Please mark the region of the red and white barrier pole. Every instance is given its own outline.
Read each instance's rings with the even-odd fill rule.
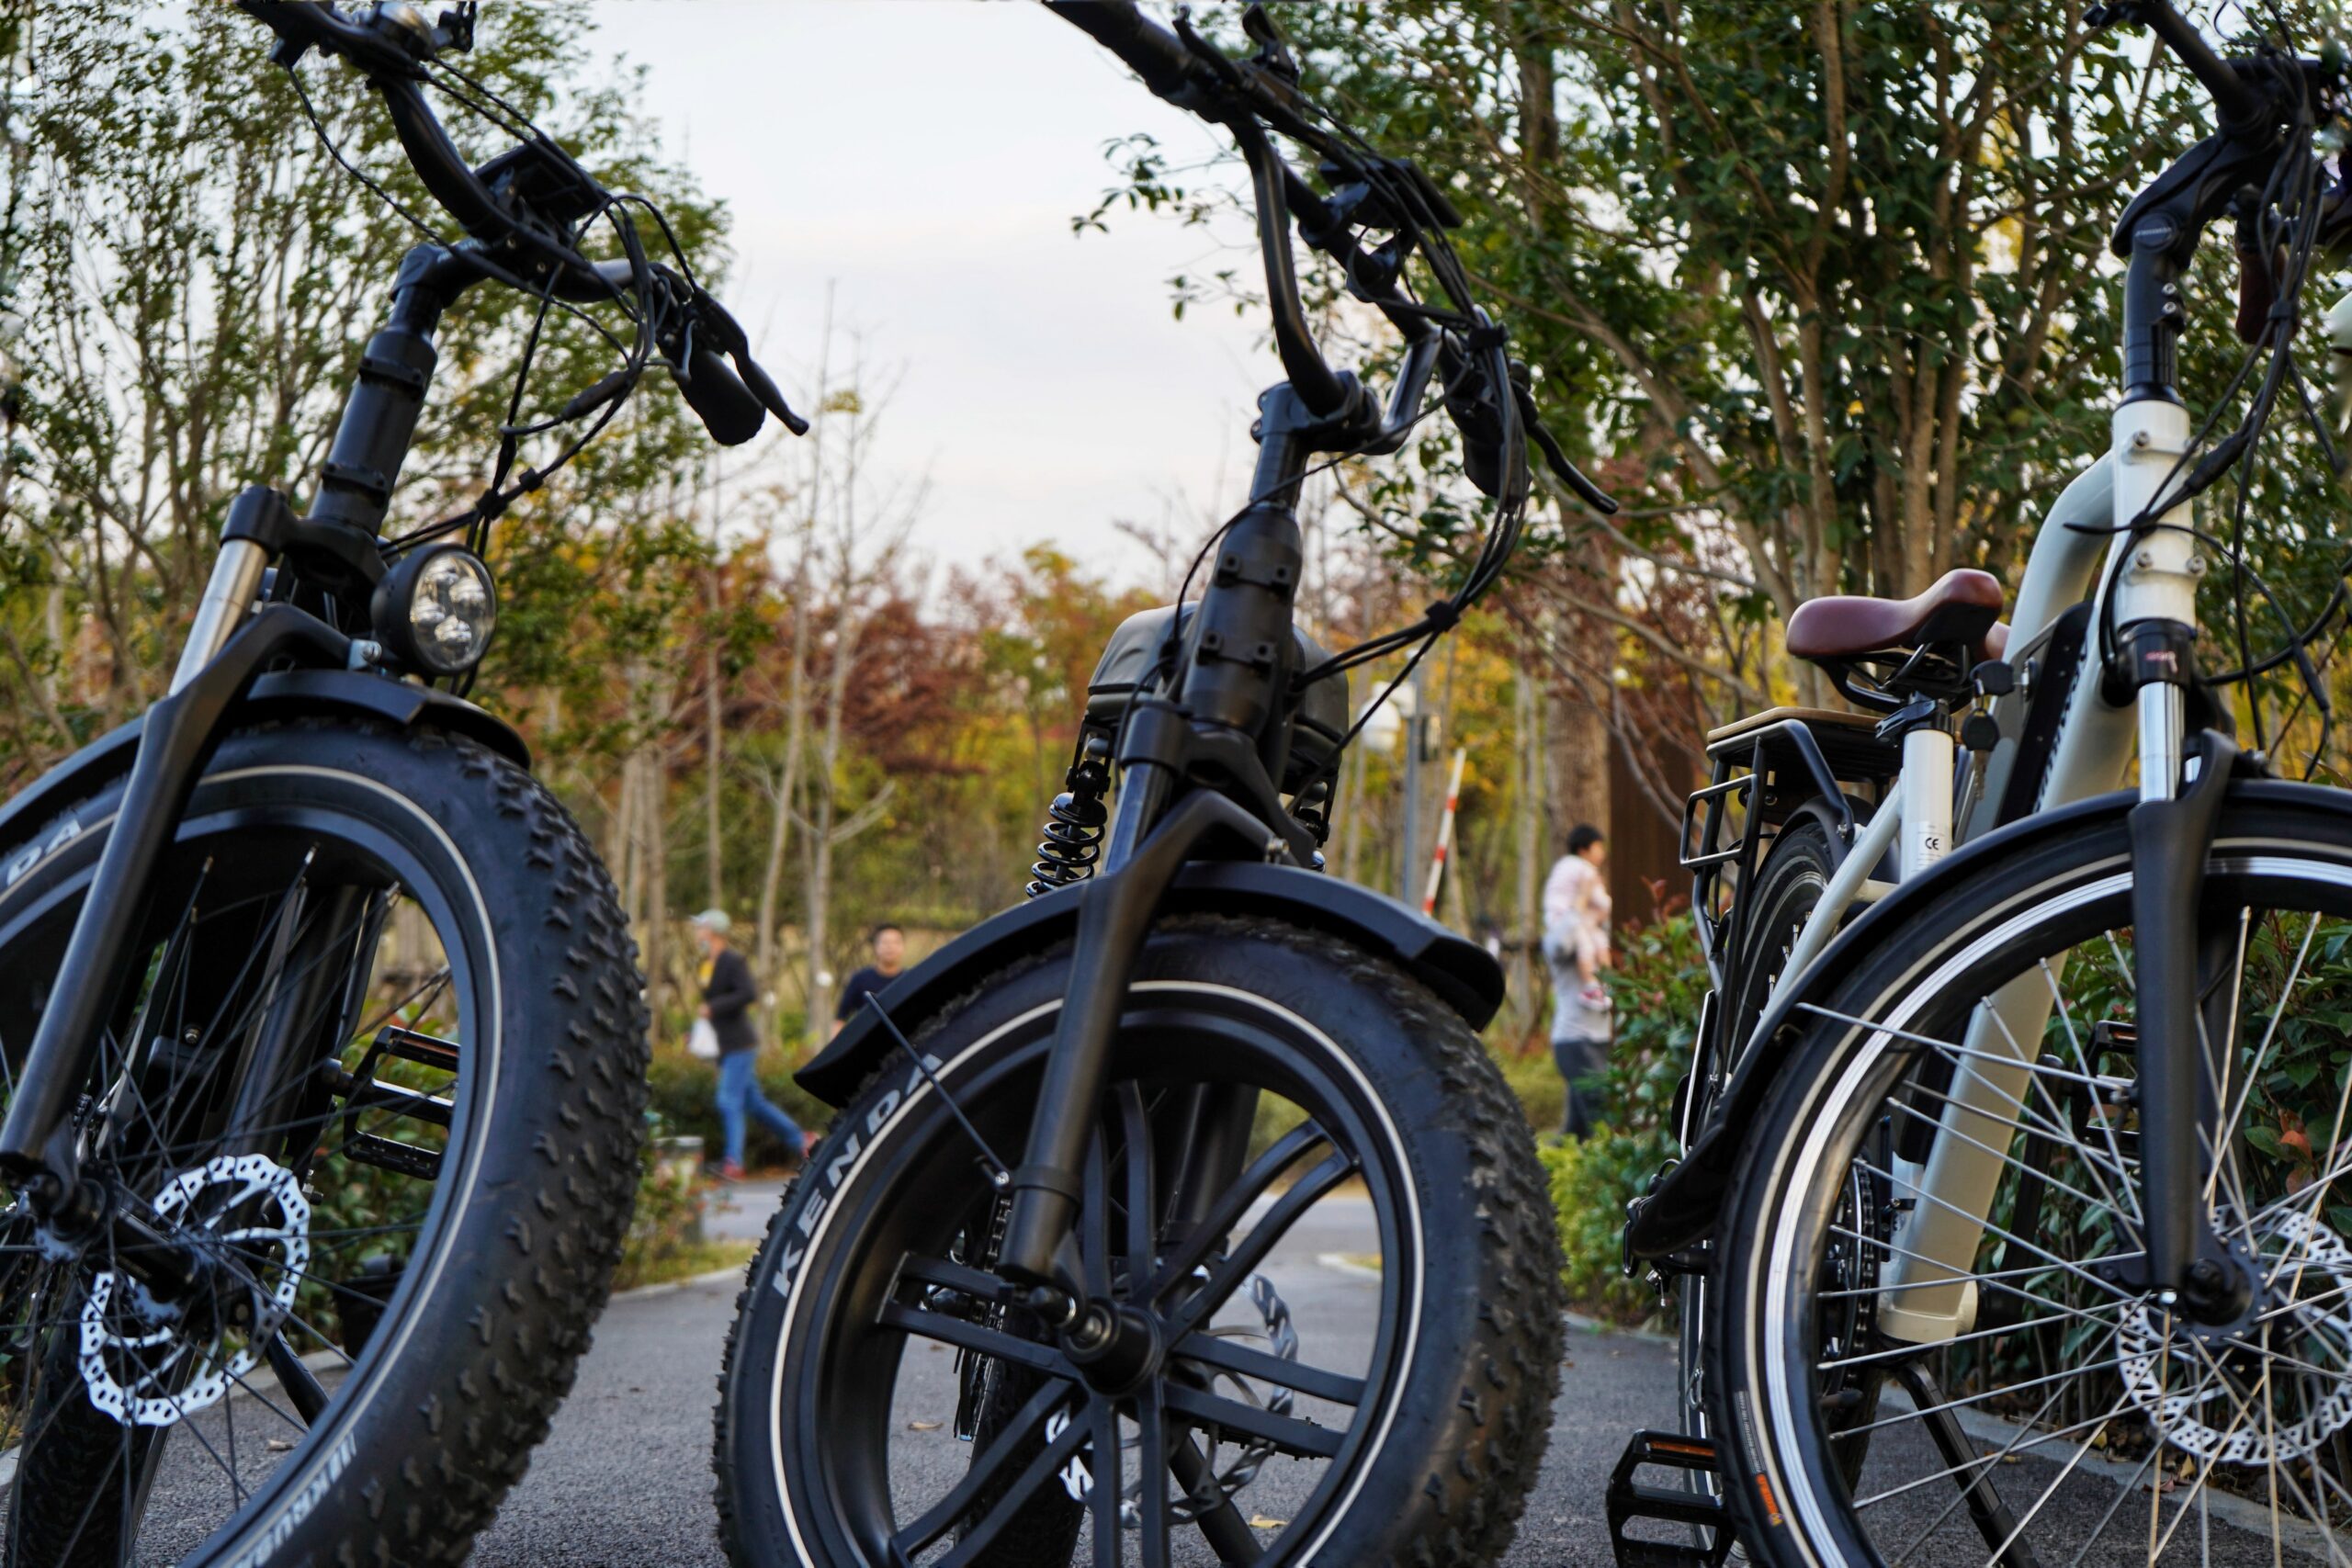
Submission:
[[[1433,917],[1453,833],[1459,795],[1466,758],[1466,749],[1458,747],[1454,755],[1447,794],[1422,905],[1422,913]]]

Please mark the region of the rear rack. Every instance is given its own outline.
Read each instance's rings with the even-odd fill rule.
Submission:
[[[1738,889],[1751,879],[1770,831],[1776,832],[1807,800],[1822,798],[1845,844],[1854,841],[1856,823],[1848,785],[1880,794],[1901,770],[1900,742],[1880,738],[1873,716],[1798,707],[1775,707],[1714,730],[1706,738],[1712,779],[1686,799],[1679,842],[1680,864],[1693,874],[1692,907],[1713,980],[1719,989],[1727,980],[1724,968],[1737,949]]]

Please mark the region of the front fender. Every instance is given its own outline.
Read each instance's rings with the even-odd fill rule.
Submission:
[[[527,746],[512,728],[485,710],[447,694],[376,673],[324,669],[300,669],[260,674],[221,723],[224,729],[250,720],[338,714],[374,717],[403,728],[424,722],[469,737],[527,770],[532,764]],[[0,845],[130,772],[145,723],[143,715],[115,728],[70,755],[0,807]]]
[[[1505,990],[1501,967],[1487,950],[1384,895],[1324,874],[1259,862],[1196,862],[1184,866],[1160,902],[1160,915],[1264,913],[1301,927],[1325,931],[1397,964],[1452,1007],[1475,1029],[1485,1027],[1499,1007]],[[1081,883],[1012,907],[974,927],[894,980],[877,998],[893,1021],[910,1036],[932,1016],[1008,964],[1072,936],[1088,884]],[[820,1100],[837,1108],[845,1104],[897,1044],[868,1007],[851,1019],[822,1053],[796,1074],[797,1082]]]

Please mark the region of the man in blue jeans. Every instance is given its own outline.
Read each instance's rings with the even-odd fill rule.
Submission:
[[[705,999],[700,1012],[712,1025],[720,1052],[716,1100],[724,1129],[724,1158],[719,1172],[726,1180],[742,1180],[747,1112],[755,1117],[787,1149],[804,1154],[816,1139],[763,1095],[754,1074],[760,1039],[748,1011],[757,998],[757,988],[746,960],[727,942],[732,921],[723,910],[713,908],[695,916],[692,922],[707,953],[702,974]]]

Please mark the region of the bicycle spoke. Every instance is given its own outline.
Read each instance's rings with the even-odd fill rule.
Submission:
[[[1276,1416],[1260,1407],[1171,1382],[1163,1385],[1166,1408],[1173,1415],[1261,1438],[1280,1451],[1297,1457],[1329,1459],[1337,1453],[1347,1434],[1344,1429],[1334,1430],[1303,1419]]]
[[[1172,1547],[1168,1487],[1171,1474],[1168,1445],[1168,1424],[1159,1383],[1150,1382],[1138,1393],[1136,1404],[1138,1427],[1137,1468],[1139,1481],[1138,1529],[1141,1568],[1170,1568]]]
[[[994,1480],[1016,1453],[1045,1424],[1054,1410],[1068,1400],[1071,1392],[1067,1384],[1048,1383],[1039,1389],[983,1450],[975,1456],[960,1482],[922,1515],[894,1535],[892,1546],[909,1562],[945,1534]]]
[[[944,1314],[893,1302],[884,1306],[876,1322],[883,1326],[1018,1364],[1068,1382],[1077,1382],[1077,1371],[1058,1349]]]
[[[1115,1404],[1106,1398],[1091,1401],[1091,1480],[1085,1497],[1091,1515],[1094,1568],[1120,1568],[1123,1538],[1122,1511],[1122,1443]],[[1157,1478],[1146,1476],[1147,1487]]]
[[[1269,1210],[1240,1244],[1219,1263],[1204,1284],[1170,1319],[1170,1332],[1181,1337],[1215,1312],[1252,1272],[1302,1213],[1356,1170],[1354,1161],[1337,1152],[1297,1180]]]
[[[1314,1368],[1197,1330],[1185,1336],[1171,1348],[1171,1355],[1237,1375],[1271,1382],[1338,1404],[1360,1405],[1365,1391],[1363,1380]]]
[[[972,1530],[961,1536],[955,1549],[940,1560],[934,1568],[966,1568],[986,1551],[1024,1503],[1049,1482],[1057,1485],[1059,1471],[1091,1438],[1091,1426],[1074,1419],[1050,1438],[1010,1487]]]
[[[1222,1195],[1194,1235],[1159,1264],[1144,1296],[1156,1302],[1204,1263],[1261,1194],[1283,1172],[1314,1149],[1330,1144],[1329,1137],[1310,1122],[1290,1132],[1250,1166],[1230,1190]]]

